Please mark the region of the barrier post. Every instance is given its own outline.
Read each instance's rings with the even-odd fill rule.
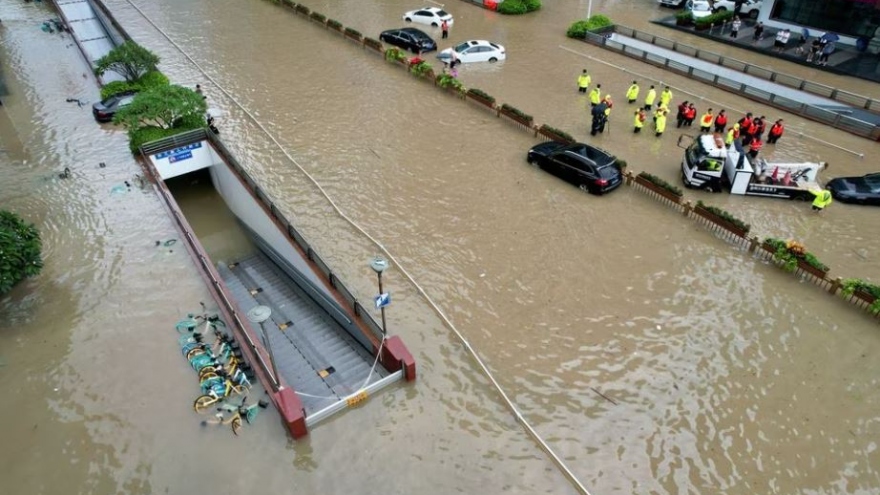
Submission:
[[[832,295],[836,294],[838,290],[842,287],[842,277],[838,277],[831,281],[831,284],[829,288],[828,287],[828,292],[832,294]]]
[[[750,241],[748,252],[753,254],[756,250],[760,242],[758,236],[754,236],[749,239],[749,243]]]

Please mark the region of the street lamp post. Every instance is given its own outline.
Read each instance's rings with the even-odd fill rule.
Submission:
[[[592,0],[589,0],[588,3],[588,9],[587,16],[587,20],[589,20],[591,16],[592,6]]]
[[[270,318],[272,311],[270,307],[262,305],[254,307],[246,313],[248,320],[259,325],[263,342],[269,353],[269,359],[273,374],[273,382],[277,391],[282,389],[275,361],[274,354],[264,327],[264,322]]]
[[[370,265],[373,270],[377,273],[379,294],[380,298],[383,293],[382,278],[382,274],[389,266],[388,261],[380,256],[376,256],[371,260]],[[382,327],[383,336],[387,334],[385,307],[383,304],[380,309],[381,313]]]

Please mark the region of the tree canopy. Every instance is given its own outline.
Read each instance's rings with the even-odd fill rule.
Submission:
[[[0,294],[4,294],[10,291],[14,285],[26,277],[35,276],[41,271],[43,264],[41,257],[41,250],[42,246],[39,232],[33,224],[28,224],[17,215],[8,211],[0,211]]]
[[[156,127],[164,129],[179,128],[193,128],[204,127],[207,108],[204,98],[193,90],[177,85],[165,85],[155,87],[138,94],[130,104],[117,112],[114,118],[114,122],[119,123],[130,129],[135,130],[146,127]]]
[[[144,74],[151,71],[155,71],[159,62],[159,57],[147,49],[139,45],[132,41],[127,41],[116,47],[104,56],[97,60],[95,71],[98,76],[101,76],[108,71],[112,71],[117,73],[124,77],[128,82],[134,82]]]

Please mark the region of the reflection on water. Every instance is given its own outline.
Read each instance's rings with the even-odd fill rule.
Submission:
[[[266,1],[186,0],[137,3],[275,134],[290,154],[322,184],[342,209],[390,249],[466,335],[528,418],[594,493],[878,493],[876,357],[880,340],[866,317],[787,273],[751,260],[646,198],[623,189],[603,198],[588,196],[524,163],[524,152],[535,141],[488,113],[437,91]],[[196,386],[169,333],[175,321],[209,297],[183,249],[155,249],[155,241],[178,235],[150,188],[109,192],[140,171],[126,154],[124,134],[92,124],[88,110],[62,104],[67,95],[97,95],[68,41],[29,28],[48,15],[43,5],[0,5],[5,50],[16,77],[7,109],[27,153],[13,166],[0,167],[0,199],[41,224],[48,254],[46,272],[0,301],[0,371],[29,377],[25,383],[0,381],[0,392],[21,396],[22,410],[0,412],[12,440],[0,448],[0,475],[15,492],[77,490],[84,492],[264,491],[438,493],[461,492],[564,493],[572,489],[499,402],[464,351],[395,268],[382,278],[395,296],[387,317],[393,333],[401,335],[419,361],[419,383],[395,389],[321,426],[305,442],[288,443],[274,413],[266,414],[239,439],[219,430],[201,430],[190,405]],[[584,65],[604,88],[621,97],[633,75],[556,49],[561,43],[664,82],[690,88],[735,107],[756,107],[751,102],[562,38],[560,29],[585,11],[585,2],[546,5],[537,15],[505,18],[461,2],[447,6],[457,19],[449,43],[474,36],[506,44],[509,60],[490,69],[463,67],[461,79],[586,140],[586,103],[571,89]],[[364,299],[377,290],[366,261],[377,249],[338,217],[296,167],[123,0],[106,2],[133,36],[161,56],[163,69],[177,82],[205,87],[211,105],[227,111],[218,124],[228,145],[333,268]],[[751,221],[756,232],[801,238],[841,275],[878,276],[875,210],[836,205],[820,216],[807,214],[808,204],[692,193]],[[610,133],[595,140],[639,169],[676,181],[680,154],[673,137],[631,136],[626,105],[617,103]],[[853,174],[866,164],[796,136],[800,128],[854,149],[872,150],[871,142],[793,119],[774,156],[832,161],[835,173]],[[194,188],[174,188],[178,199],[219,258],[249,249],[231,233],[204,180]],[[369,35],[396,25],[408,5],[398,0],[377,4],[324,0],[309,6]],[[593,5],[625,24],[655,30],[643,21],[654,9],[608,0]],[[74,171],[72,181],[51,180],[66,165]]]

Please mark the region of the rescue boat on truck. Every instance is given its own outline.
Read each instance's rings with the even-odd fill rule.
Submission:
[[[761,158],[752,161],[742,149],[741,140],[736,140],[729,149],[720,134],[703,134],[695,138],[691,136],[683,135],[679,137],[678,146],[686,149],[681,164],[682,179],[686,187],[704,189],[719,193],[724,187],[734,194],[805,200],[812,200],[813,195],[810,191],[822,189],[818,183],[818,172],[827,168],[827,164],[822,162],[784,163],[768,162]],[[691,141],[685,146],[686,139]]]

